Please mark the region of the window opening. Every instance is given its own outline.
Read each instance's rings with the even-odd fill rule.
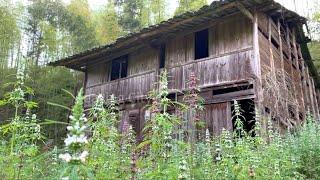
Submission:
[[[196,32],[195,35],[195,60],[205,58],[209,56],[208,48],[209,42],[209,33],[208,29],[204,29],[204,30]]]
[[[250,85],[246,85],[240,86],[232,87],[217,89],[212,90],[212,95],[216,95],[225,94],[238,91],[250,89],[253,89],[253,85],[251,83]]]
[[[127,55],[120,57],[113,60],[112,59],[111,70],[111,81],[114,80],[121,78],[127,77],[128,60],[128,55]]]
[[[160,48],[159,61],[159,67],[160,69],[165,67],[165,59],[166,55],[165,52],[166,46],[164,43],[163,46],[162,44]]]

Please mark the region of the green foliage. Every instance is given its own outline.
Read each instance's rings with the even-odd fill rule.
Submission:
[[[15,7],[6,0],[0,0],[0,25],[1,23],[0,30],[0,69],[3,68],[7,67],[9,65],[8,61],[9,61],[10,50],[11,50],[15,47],[16,47],[20,40],[20,30],[17,24],[18,14],[20,10],[19,7]]]
[[[164,21],[167,17],[168,12],[166,10],[168,2],[165,0],[155,0],[151,1],[150,5],[152,14],[154,18],[153,21],[154,24],[157,24],[161,22],[162,21]]]
[[[181,125],[183,120],[180,114],[197,109],[197,99],[193,91],[186,94],[187,103],[183,105],[166,98],[169,94],[165,70],[160,77],[159,89],[151,94],[152,103],[149,109],[150,115],[144,130],[144,141],[137,144],[131,125],[120,133],[118,128],[119,124],[118,106],[114,95],[106,100],[102,95],[96,96],[96,102],[86,115],[83,107],[84,97],[81,89],[77,95],[71,112],[70,121],[67,125],[68,134],[65,140],[65,149],[55,148],[41,151],[39,142],[43,137],[40,131],[40,124],[38,118],[34,115],[30,116],[30,110],[25,112],[18,110],[9,123],[1,126],[0,163],[0,178],[5,179],[40,179],[46,177],[50,179],[60,177],[72,179],[205,179],[313,179],[319,178],[320,156],[320,125],[308,114],[306,123],[297,128],[295,132],[282,136],[274,129],[270,120],[268,124],[266,137],[261,136],[260,115],[256,113],[255,136],[252,136],[243,129],[242,123],[245,119],[242,115],[241,104],[235,103],[234,117],[236,124],[236,129],[235,133],[224,130],[220,136],[213,138],[207,129],[204,138],[196,141],[186,141],[184,136],[186,132]],[[17,94],[15,90],[24,85],[24,77],[20,67],[15,87],[3,101],[10,105],[14,109],[30,109],[24,105],[27,92],[22,89]],[[174,106],[176,112],[182,111],[177,116],[168,112]],[[190,87],[194,86],[195,81],[191,81]]]
[[[207,0],[179,0],[179,5],[175,12],[175,15],[179,15],[185,12],[189,11],[193,11],[197,10],[203,6],[208,4]]]
[[[94,173],[97,179],[127,179],[131,176],[130,169],[131,153],[133,153],[133,147],[135,142],[133,134],[132,129],[121,135],[117,128],[118,123],[117,105],[114,96],[111,96],[106,102],[103,97],[104,96],[99,95],[95,104],[91,110],[91,116],[89,116],[93,118],[91,122],[92,137],[89,144],[90,148],[89,166],[94,169]]]
[[[121,26],[120,26],[118,21],[117,14],[114,4],[110,1],[108,1],[108,4],[104,7],[102,11],[97,12],[95,19],[97,26],[96,28],[97,38],[99,40],[100,44],[107,44],[112,42],[116,40],[119,36],[123,34]]]
[[[119,7],[117,8],[121,8],[121,14],[119,14],[119,22],[125,32],[133,32],[138,30],[142,28],[141,23],[139,19],[140,15],[141,10],[142,12],[143,6],[142,0],[127,0],[121,1],[123,0],[115,0],[115,4]]]
[[[65,96],[64,90],[70,91],[76,94],[75,91],[81,87],[82,83],[82,75],[77,73],[72,72],[64,68],[40,67],[32,66],[27,69],[28,78],[24,81],[24,86],[28,87],[32,87],[33,91],[28,97],[31,101],[37,102],[37,108],[32,110],[32,113],[36,113],[40,120],[48,119],[61,121],[65,121],[69,110],[49,105],[48,102],[51,102],[65,105],[70,108],[74,100],[69,96]],[[0,79],[0,98],[3,100],[5,92],[13,90],[12,83],[16,69],[8,69],[0,72],[2,79]],[[44,132],[49,141],[53,140],[55,144],[61,142],[61,138],[65,133],[65,128],[60,124],[55,124],[51,126],[46,126]],[[14,110],[8,105],[3,105],[0,109],[0,124],[6,123],[6,120],[10,119],[14,114]],[[33,104],[27,103],[29,105]]]
[[[118,12],[117,14],[119,19],[119,23],[124,31],[127,33],[134,32],[139,30],[144,27],[154,24],[161,23],[159,22],[163,21],[169,17],[168,7],[169,1],[165,0],[114,0],[114,3]]]
[[[309,42],[308,47],[310,51],[311,56],[313,60],[313,62],[316,67],[319,73],[320,69],[320,42],[316,41],[314,41],[310,43]]]
[[[68,31],[71,32],[72,36],[71,43],[72,41],[72,47],[74,48],[74,52],[78,52],[86,50],[92,48],[98,44],[96,37],[94,24],[92,22],[92,17],[87,0],[73,0],[70,5],[68,5],[67,9],[70,14],[69,15],[69,22],[67,25]]]
[[[80,179],[87,178],[91,178],[92,176],[89,169],[85,167],[87,156],[88,156],[88,152],[85,147],[88,142],[87,136],[85,135],[85,131],[87,128],[86,123],[87,125],[87,119],[85,116],[83,106],[84,96],[81,88],[75,99],[75,103],[72,109],[72,115],[70,115],[70,123],[67,127],[68,132],[67,137],[64,141],[65,143],[65,153],[58,156],[66,163],[64,168],[61,172],[60,178]]]
[[[16,82],[8,84],[13,86],[13,90],[5,94],[4,99],[2,99],[0,105],[10,105],[14,110],[14,114],[8,123],[0,126],[0,140],[1,144],[0,149],[0,167],[3,171],[1,172],[7,172],[7,174],[0,173],[0,177],[7,179],[12,179],[29,178],[34,171],[31,169],[34,168],[26,165],[39,153],[39,149],[37,145],[38,142],[43,139],[40,129],[40,125],[38,123],[38,119],[34,113],[30,118],[30,111],[38,105],[34,102],[27,100],[28,95],[33,95],[33,90],[24,84],[25,80],[25,64],[21,63],[17,71],[16,76]],[[25,174],[24,172],[29,172],[29,174]]]

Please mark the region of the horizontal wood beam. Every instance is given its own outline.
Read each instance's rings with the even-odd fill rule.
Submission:
[[[235,100],[247,99],[251,99],[255,98],[254,91],[254,89],[246,89],[248,90],[243,90],[229,93],[217,95],[212,96],[212,98],[211,99],[206,101],[205,104],[219,103],[222,102],[230,101]]]

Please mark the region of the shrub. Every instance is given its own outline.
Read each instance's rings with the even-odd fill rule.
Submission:
[[[271,120],[265,119],[256,113],[255,120],[254,133],[246,133],[242,124],[243,117],[240,103],[234,101],[235,132],[223,130],[221,135],[213,138],[208,131],[202,128],[206,126],[199,125],[201,110],[201,101],[197,94],[195,80],[191,81],[190,91],[185,94],[185,104],[172,101],[167,97],[169,93],[165,72],[161,75],[160,88],[151,95],[152,103],[149,109],[151,114],[144,129],[144,142],[137,143],[131,126],[123,132],[118,130],[119,118],[116,98],[112,96],[107,99],[101,95],[97,96],[94,106],[86,112],[83,108],[83,102],[85,98],[81,89],[76,97],[69,123],[63,123],[68,131],[64,149],[57,147],[44,151],[40,151],[42,137],[40,125],[46,125],[52,123],[40,123],[35,115],[31,115],[32,109],[37,104],[26,100],[27,94],[33,93],[30,88],[24,86],[21,70],[17,73],[17,82],[13,83],[13,91],[9,92],[1,102],[3,104],[11,105],[15,112],[13,117],[8,123],[1,126],[0,163],[0,179],[40,179],[45,177],[49,179],[117,179],[317,179],[320,174],[320,124],[308,114],[306,122],[294,131],[283,135],[274,130]],[[188,111],[193,113],[194,132],[185,132],[183,114]],[[265,131],[260,125],[260,121],[268,121],[268,126]],[[205,138],[196,138],[196,133],[204,130]],[[168,109],[174,107],[179,114],[170,114]]]

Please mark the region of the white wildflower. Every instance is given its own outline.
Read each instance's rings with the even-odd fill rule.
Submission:
[[[67,130],[70,131],[74,130],[75,129],[71,126],[67,126]]]
[[[87,117],[86,119],[85,114],[84,114],[80,117],[80,121],[87,122]]]
[[[68,134],[66,139],[64,141],[66,146],[68,146],[74,142],[74,136],[71,136]]]
[[[75,118],[72,114],[71,116],[70,114],[69,119],[73,121],[74,119],[75,121]]]
[[[77,138],[77,142],[82,143],[88,143],[87,137],[83,134],[81,135]]]
[[[88,151],[83,151],[79,157],[80,161],[84,163],[86,159],[86,158],[88,155],[89,154]]]
[[[66,139],[64,141],[66,146],[68,146],[74,143],[88,143],[87,137],[83,134],[77,135],[71,135],[71,136],[68,134]]]
[[[72,158],[70,154],[68,153],[64,153],[66,154],[60,154],[59,157],[60,158],[67,162],[70,162]]]

